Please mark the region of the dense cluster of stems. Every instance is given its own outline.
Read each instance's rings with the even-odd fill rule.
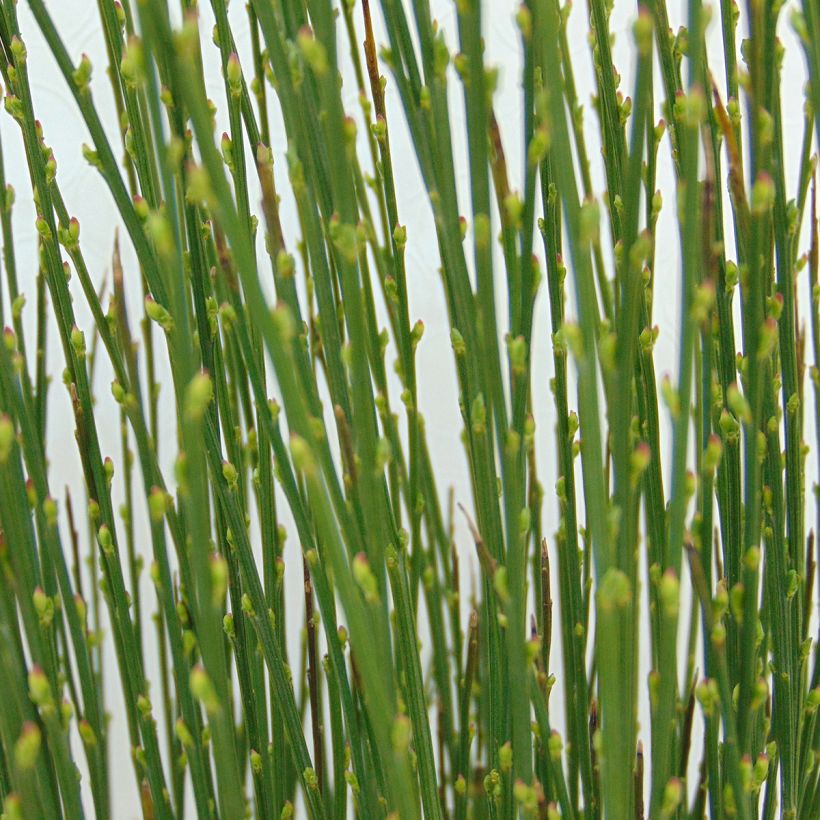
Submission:
[[[820,500],[806,501],[820,441],[820,294],[814,152],[820,132],[820,7],[816,1],[688,0],[684,26],[673,33],[665,0],[642,0],[631,8],[629,90],[613,65],[610,0],[587,0],[571,13],[588,16],[588,50],[568,42],[569,1],[525,0],[518,9],[521,169],[509,169],[495,106],[496,71],[484,59],[487,0],[454,0],[453,31],[438,26],[428,0],[252,0],[228,13],[227,0],[96,0],[107,66],[70,52],[44,0],[23,0],[34,25],[20,32],[17,0],[0,0],[0,61],[4,106],[25,153],[37,231],[36,322],[23,322],[24,290],[15,256],[14,196],[0,161],[0,220],[3,272],[0,371],[0,796],[4,819],[107,817],[130,766],[144,817],[479,818],[815,818],[820,816],[820,660],[813,609]],[[79,222],[71,215],[27,71],[33,56],[55,60],[91,141],[81,151],[105,183],[120,225],[105,285],[85,261]],[[451,457],[467,459],[471,485],[456,495],[438,479],[425,427],[416,352],[425,329],[411,307],[413,286],[434,280],[446,308],[458,394],[436,398],[457,404],[464,425]],[[60,390],[71,403],[84,498],[50,484],[49,396]],[[407,131],[436,236],[408,236],[391,139],[393,128]],[[661,378],[654,361],[656,284],[673,297],[680,315],[673,376]],[[781,89],[805,82],[802,152],[785,154]],[[679,275],[656,264],[656,231],[663,208],[671,212]],[[129,748],[110,743],[111,680],[120,684]],[[781,77],[785,26],[804,48],[803,77]],[[405,250],[415,242],[436,244],[440,273],[414,268]],[[539,335],[551,339],[550,384],[533,378],[533,345]],[[583,107],[572,67],[592,58],[593,106]],[[294,609],[284,584],[286,561],[298,561],[305,603]],[[207,99],[204,65],[220,61],[221,99]],[[93,96],[113,95],[119,129],[102,120]],[[117,418],[121,451],[104,454],[100,432]],[[356,78],[359,106],[347,111],[341,76]],[[669,157],[675,175],[667,190],[658,190],[658,166]],[[548,402],[556,428],[535,427],[535,410]],[[250,31],[239,54],[233,26],[244,14]],[[64,361],[47,359],[47,338],[57,332]],[[707,27],[720,28],[723,50],[706,49]],[[134,317],[125,296],[141,288],[145,307]],[[114,376],[110,388],[94,375],[103,357]],[[284,228],[283,205],[295,212],[298,230]],[[79,328],[75,300],[94,321]],[[472,542],[456,544],[457,519]]]

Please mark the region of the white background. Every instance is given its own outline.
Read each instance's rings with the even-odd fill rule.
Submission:
[[[411,320],[423,319],[427,330],[418,351],[420,401],[440,490],[454,486],[456,499],[471,507],[466,459],[458,439],[461,428],[443,292],[437,271],[439,264],[430,210],[392,84],[388,79],[388,106],[401,221],[407,225]],[[92,276],[99,283],[108,274],[113,238],[119,219],[104,182],[83,160],[80,145],[91,141],[74,102],[23,0],[17,5],[33,85],[35,110],[58,162],[57,178],[70,212],[81,220],[81,245]],[[521,151],[520,39],[513,19],[518,4],[504,0],[485,1],[486,61],[500,67],[500,83],[494,105],[501,127],[513,188],[520,185]],[[658,181],[665,201],[657,244],[655,322],[662,328],[655,352],[658,375],[675,375],[678,335],[680,249],[673,207],[675,200],[668,139],[661,145]],[[47,4],[73,59],[87,52],[94,66],[92,85],[95,101],[116,152],[120,151],[112,96],[104,71],[106,56],[95,3],[85,0],[61,0]],[[539,474],[546,491],[543,528],[549,538],[557,526],[557,506],[552,489],[556,477],[552,412],[548,381],[552,374],[547,297],[543,287],[535,310],[533,393],[538,433]],[[25,161],[17,125],[4,113],[0,113],[0,126],[8,180],[18,190],[14,218],[18,274],[29,304],[25,311],[29,339],[33,338],[36,260],[36,235]],[[68,484],[81,499],[80,466],[73,437],[73,420],[59,376],[63,367],[56,329],[51,330],[47,356],[54,379],[50,393],[49,440],[52,491],[56,496]],[[784,135],[789,172],[789,196],[793,195],[802,134],[804,65],[801,51],[788,29],[788,8],[782,15],[781,35],[786,45],[783,91]],[[117,819],[139,816],[113,653],[108,662],[107,705],[112,714],[113,807]],[[604,191],[603,168],[589,96],[593,88],[592,63],[586,36],[586,4],[579,0],[570,17],[570,42],[579,96],[586,109],[586,131],[596,193]],[[616,0],[610,28],[614,35],[613,60],[622,77],[621,90],[629,95],[633,71],[630,29],[637,3]],[[101,355],[96,380],[103,451],[120,464],[118,414],[108,392],[110,373]],[[469,213],[469,186],[460,85],[451,83],[455,163],[464,213]],[[285,139],[276,107],[271,107],[277,183],[282,194],[286,233],[292,246],[298,236],[293,208],[288,199],[284,155]],[[209,38],[213,21],[207,1],[201,0],[209,95],[217,102],[224,120],[224,99],[217,52]],[[302,608],[301,569],[297,542],[291,537],[286,554],[289,606],[295,617]],[[249,38],[243,2],[235,0],[230,12],[242,62],[247,65]],[[552,717],[559,730],[563,727],[559,631],[555,629],[552,658],[559,685],[553,690]],[[357,89],[347,57],[347,45],[341,25],[345,102],[349,113],[358,117]],[[124,254],[132,315],[138,310],[141,297],[134,255],[127,247]],[[433,14],[455,44],[455,3],[431,0]],[[717,83],[723,89],[720,28],[715,19],[708,32]],[[92,321],[75,280],[77,321],[90,340]],[[471,542],[461,519],[455,532],[465,566],[471,563]],[[685,0],[667,0],[673,30],[685,22]],[[162,458],[171,475],[173,429],[160,441]],[[641,737],[648,744],[648,718],[642,682]],[[806,406],[806,438],[813,442],[812,407]],[[142,589],[149,611],[153,603],[153,592],[146,577]],[[379,43],[384,42],[378,4],[374,2]],[[498,293],[499,318],[507,316],[503,293]],[[298,658],[298,636],[292,629],[292,659]],[[669,463],[668,439],[665,435],[663,461]],[[148,673],[155,671],[155,655],[150,652]],[[503,266],[495,266],[499,283],[503,285]],[[170,382],[165,375],[165,398],[170,400]],[[802,305],[807,305],[805,282],[801,284]],[[816,479],[812,462],[806,486]],[[147,565],[150,561],[148,542],[143,538]],[[649,671],[645,661],[641,668],[641,682]],[[699,743],[694,742],[693,758],[699,757]],[[534,251],[544,260],[539,240]],[[663,96],[657,83],[656,100]]]

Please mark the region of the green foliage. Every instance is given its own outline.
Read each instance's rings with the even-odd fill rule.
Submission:
[[[816,2],[720,1],[721,65],[710,65],[702,0],[689,0],[687,27],[672,35],[665,0],[648,0],[637,11],[629,50],[634,86],[626,97],[613,66],[610,2],[589,0],[589,37],[595,77],[595,112],[583,114],[572,69],[581,58],[568,40],[569,2],[528,0],[518,9],[524,166],[520,191],[512,190],[494,103],[496,72],[484,62],[481,0],[456,0],[453,31],[442,32],[426,0],[381,0],[387,43],[377,51],[369,0],[249,0],[250,53],[238,56],[225,0],[211,0],[213,45],[193,0],[184,0],[181,26],[165,0],[97,0],[108,66],[70,57],[43,0],[26,0],[37,28],[19,32],[16,0],[0,0],[0,63],[7,111],[21,137],[30,176],[39,249],[34,340],[25,333],[11,222],[14,200],[0,160],[6,331],[0,349],[0,796],[5,818],[111,816],[111,793],[130,764],[146,818],[255,816],[485,818],[820,817],[820,657],[812,619],[817,562],[807,498],[806,408],[814,408],[814,449],[820,448],[820,297],[814,149],[820,109],[820,8]],[[421,241],[401,221],[391,128],[406,125],[434,221],[441,274],[472,494],[462,507],[480,584],[471,598],[454,539],[454,505],[435,474],[419,398],[425,377],[415,358],[426,326],[409,312],[407,249]],[[79,151],[106,183],[143,280],[142,314],[129,317],[118,240],[107,313],[84,260],[85,237],[67,209],[27,71],[47,46],[91,137]],[[669,290],[669,272],[656,270],[657,223],[663,208],[673,209],[681,265],[676,373],[658,383],[654,359],[656,286]],[[70,398],[86,498],[57,498],[50,482],[47,424],[51,366]],[[285,604],[283,504],[303,555],[304,625]],[[785,155],[781,88],[807,81],[803,149],[797,158]],[[130,749],[111,743],[104,671],[115,658]],[[457,186],[450,104],[465,105],[469,196]],[[783,78],[778,27],[791,23],[805,50],[806,75]],[[112,145],[91,94],[106,73],[116,106],[121,144]],[[532,378],[533,343],[547,332],[553,346],[550,389]],[[122,432],[117,470],[99,442],[114,401]],[[274,167],[269,113],[275,99],[286,129],[286,164]],[[360,90],[358,112],[344,109],[339,66],[349,60]],[[215,104],[206,97],[203,64],[220,59],[225,92]],[[595,132],[607,191],[595,191],[587,136]],[[173,475],[158,452],[161,426],[174,425]],[[109,392],[94,383],[94,362],[105,356],[115,376]],[[534,408],[551,400],[556,431],[535,429]],[[46,364],[45,339],[56,326],[65,361]],[[658,190],[659,152],[669,152],[675,181]],[[281,201],[296,208],[299,236],[282,232]],[[170,372],[172,415],[160,407],[158,372]],[[79,328],[73,302],[83,299],[94,322]],[[155,624],[160,663],[147,650],[150,623]],[[393,84],[402,108],[387,109],[385,84]],[[546,511],[558,509],[556,532],[543,532]],[[549,476],[536,474],[540,452],[549,452]],[[648,689],[648,722],[638,723],[638,705]],[[225,114],[227,134],[215,134],[215,109]],[[149,559],[152,595],[138,581]],[[564,661],[556,674],[552,633]],[[807,279],[813,299],[797,303]],[[300,634],[300,658],[287,647]]]

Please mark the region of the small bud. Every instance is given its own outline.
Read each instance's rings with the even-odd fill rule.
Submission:
[[[668,818],[675,815],[683,797],[683,789],[681,781],[674,777],[669,780],[664,789],[661,808],[661,817]]]
[[[482,393],[478,394],[474,399],[471,406],[470,418],[473,434],[477,436],[483,435],[486,431],[486,410]]]
[[[393,238],[396,245],[399,250],[403,250],[406,245],[407,239],[407,231],[406,226],[400,225],[397,224],[393,232]]]
[[[495,800],[501,796],[502,788],[501,778],[499,772],[493,768],[484,779],[484,788],[487,795],[491,800]]]
[[[351,264],[355,264],[358,258],[359,250],[359,236],[355,226],[350,224],[343,223],[334,217],[331,221],[329,229],[329,234],[334,247],[345,261]]]
[[[96,735],[93,728],[87,720],[80,720],[78,723],[78,730],[82,740],[87,749],[96,746],[97,740]]]
[[[721,622],[714,625],[711,634],[711,639],[712,643],[715,648],[720,648],[725,645],[726,637],[726,628]]]
[[[147,220],[150,210],[148,203],[142,196],[136,195],[133,200],[134,209],[138,217],[142,221]]]
[[[758,176],[753,186],[751,198],[751,209],[753,214],[757,216],[766,214],[773,208],[776,194],[774,182],[770,176],[762,171]]]
[[[149,510],[152,522],[156,524],[161,523],[167,510],[167,499],[166,494],[160,487],[152,487],[148,498]]]
[[[674,570],[670,569],[664,573],[659,582],[659,597],[664,613],[667,618],[672,619],[676,617],[678,612],[680,592],[680,585]]]
[[[228,567],[227,562],[223,556],[219,555],[214,555],[210,561],[211,589],[213,607],[221,607],[224,602],[228,586]]]
[[[175,242],[170,222],[163,211],[149,211],[145,223],[145,229],[147,234],[152,241],[159,255],[164,258],[169,258],[174,252]]]
[[[715,712],[715,710],[719,703],[719,694],[717,684],[713,679],[705,679],[697,685],[695,692],[696,697],[700,704],[706,716],[712,716]]]
[[[460,358],[464,356],[466,352],[466,346],[462,335],[456,328],[452,328],[450,334],[451,344],[456,357]]]
[[[737,419],[746,424],[750,424],[752,420],[752,415],[750,406],[744,395],[740,392],[736,384],[732,384],[728,387],[726,398],[730,409]]]
[[[19,66],[26,62],[27,56],[26,48],[22,40],[17,35],[13,35],[11,42],[11,51],[14,58],[15,66]]]
[[[206,372],[202,371],[191,380],[186,390],[185,401],[185,414],[187,418],[193,421],[200,421],[203,417],[206,410],[213,398],[213,385],[209,376]]]
[[[653,36],[653,24],[651,14],[646,11],[645,7],[641,6],[638,17],[633,25],[633,35],[638,51],[641,56],[646,56],[651,53]]]
[[[42,506],[45,519],[48,526],[52,527],[56,526],[57,520],[57,505],[54,499],[50,496],[44,499]]]
[[[550,136],[548,130],[544,127],[539,127],[535,131],[528,147],[528,162],[531,167],[537,167],[546,156],[550,146]]]
[[[297,434],[292,434],[290,440],[290,447],[294,465],[298,471],[308,474],[312,474],[315,468],[315,463],[312,451],[306,440]]]
[[[514,192],[507,195],[503,202],[504,209],[508,222],[516,229],[520,227],[524,209],[524,205],[517,193]]]
[[[764,752],[758,755],[758,757],[754,764],[753,773],[753,787],[757,790],[768,779],[769,765],[769,756]]]
[[[105,555],[109,555],[113,554],[114,548],[112,535],[108,525],[102,524],[98,530],[97,534],[98,542],[102,551]]]
[[[255,617],[255,612],[252,601],[248,593],[243,593],[241,600],[241,608],[243,612],[246,616],[251,618]]]
[[[508,741],[499,748],[498,752],[499,762],[499,766],[502,772],[508,772],[512,770],[513,757],[511,743]]]
[[[561,737],[556,731],[552,731],[547,743],[548,747],[548,750],[551,760],[556,763],[560,762],[563,749],[563,745]]]
[[[232,173],[235,169],[233,150],[233,145],[231,140],[227,133],[223,133],[220,143],[220,146],[224,162],[227,167]]]
[[[83,53],[77,67],[72,74],[72,78],[77,87],[80,92],[87,92],[92,73],[92,64],[87,54]]]
[[[103,468],[107,484],[110,487],[113,479],[115,470],[113,460],[109,457],[105,457],[103,465]]]
[[[664,377],[661,387],[661,393],[673,419],[676,419],[679,415],[681,410],[680,403],[680,398],[678,392],[674,387],[668,377]]]
[[[639,480],[651,462],[651,449],[646,442],[640,442],[633,451],[630,458],[631,476],[633,486],[637,486]]]
[[[377,442],[375,457],[375,463],[376,474],[380,474],[392,459],[392,447],[390,441],[385,437],[381,437]]]
[[[186,748],[192,748],[194,745],[194,739],[190,731],[182,718],[180,716],[175,723],[175,735],[182,745]]]
[[[15,431],[12,423],[8,416],[4,415],[0,418],[0,464],[5,464],[8,460],[15,442]]]
[[[271,313],[271,317],[273,321],[280,341],[284,344],[291,342],[296,334],[296,323],[292,313],[286,304],[279,304]]]
[[[690,128],[697,128],[703,120],[706,110],[704,95],[699,89],[696,89],[687,94],[681,94],[675,102],[674,107],[675,117],[679,119],[684,125]]]
[[[46,676],[42,669],[34,665],[28,675],[29,697],[34,704],[39,707],[48,704],[52,699],[50,685]]]
[[[385,140],[387,131],[386,122],[381,114],[376,116],[376,121],[371,124],[371,132],[376,139],[381,142]]]
[[[69,221],[69,224],[67,230],[68,238],[72,246],[76,246],[79,242],[80,230],[80,225],[79,221],[76,217],[72,217]]]
[[[600,214],[598,205],[596,201],[587,201],[582,205],[579,218],[579,227],[580,239],[583,244],[593,244],[597,243],[599,236],[599,232]]]
[[[14,755],[16,764],[21,770],[26,771],[33,769],[40,752],[42,738],[40,730],[36,724],[31,722],[26,722],[23,726],[21,734],[15,744],[14,751]]]
[[[51,625],[54,615],[54,603],[50,597],[46,595],[42,588],[38,587],[34,590],[32,598],[33,604],[39,620],[41,627],[47,628]]]
[[[744,566],[751,572],[757,572],[760,561],[760,549],[756,546],[751,546],[746,552],[743,557]]]
[[[599,605],[604,612],[608,612],[626,607],[632,599],[631,585],[627,576],[621,571],[611,567],[605,574],[599,587],[597,595]]]
[[[516,375],[521,376],[526,373],[527,363],[527,346],[526,341],[522,335],[508,340],[508,353],[512,372]]]
[[[714,285],[710,280],[697,287],[695,293],[692,308],[692,318],[699,324],[704,324],[708,319],[715,301],[715,289]]]
[[[723,448],[721,440],[716,434],[712,434],[709,438],[706,449],[704,453],[703,464],[704,470],[709,474],[713,474],[717,468],[720,462]]]
[[[397,715],[393,723],[391,737],[394,750],[399,753],[405,753],[409,747],[411,736],[411,727],[410,720],[404,715]]]
[[[118,380],[114,379],[111,384],[111,392],[113,397],[118,404],[123,404],[126,398],[126,392]]]
[[[168,310],[158,303],[150,296],[146,296],[144,304],[146,313],[149,318],[163,328],[166,332],[170,332],[173,328],[173,320]]]
[[[124,82],[129,88],[136,89],[144,82],[145,76],[145,68],[144,53],[141,41],[137,37],[132,37],[124,50],[120,65],[120,73]]]
[[[519,6],[515,16],[516,23],[524,39],[527,40],[531,37],[532,31],[532,12],[527,6],[522,3]]]
[[[24,294],[19,294],[14,300],[12,304],[12,315],[15,320],[19,319],[21,316],[26,303],[26,299]],[[10,333],[13,346],[9,349],[13,351],[16,341],[13,332],[9,329],[6,330],[7,338]]]
[[[191,692],[195,698],[201,702],[206,710],[210,714],[216,714],[219,710],[219,703],[216,692],[210,679],[204,668],[199,664],[191,670],[189,682]]]
[[[759,677],[755,683],[752,692],[752,696],[750,704],[750,709],[754,711],[762,707],[767,701],[769,693],[768,685],[765,678]]]
[[[310,67],[314,74],[321,76],[327,71],[328,67],[327,55],[323,44],[316,40],[311,29],[304,25],[300,30],[297,36],[297,42],[300,50],[305,61]]]
[[[76,356],[81,359],[85,357],[86,351],[85,340],[84,333],[75,325],[71,331],[70,338],[71,344]]]
[[[222,474],[227,483],[230,490],[233,491],[237,490],[238,480],[238,472],[232,463],[226,460],[222,465]]]
[[[378,583],[370,568],[369,563],[366,557],[363,553],[359,553],[353,557],[352,568],[352,572],[356,582],[368,603],[375,603],[378,599]]]
[[[234,51],[229,57],[226,66],[226,77],[232,95],[236,97],[241,94],[242,76],[242,71],[238,56]]]
[[[345,142],[349,145],[355,145],[357,134],[357,127],[355,119],[352,117],[348,116],[343,119],[343,135]]]

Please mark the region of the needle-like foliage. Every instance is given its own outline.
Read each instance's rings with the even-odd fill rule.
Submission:
[[[497,120],[496,69],[484,59],[488,0],[454,0],[449,31],[434,20],[428,0],[249,0],[238,16],[225,0],[96,0],[107,66],[72,53],[44,0],[0,0],[0,65],[9,135],[21,141],[30,185],[14,194],[0,158],[3,338],[0,350],[0,793],[4,818],[112,817],[116,791],[135,786],[144,818],[556,818],[816,818],[820,816],[820,666],[814,609],[820,500],[810,500],[820,440],[820,281],[814,153],[820,133],[820,7],[816,0],[687,0],[683,28],[673,34],[666,0],[578,2],[589,40],[578,44],[568,33],[570,2],[527,0],[514,9],[521,63],[517,124]],[[105,182],[114,251],[102,290],[38,114],[29,64],[53,58],[90,143],[75,147]],[[411,297],[421,280],[445,304],[456,389],[433,399],[458,409],[463,424],[444,458],[465,461],[470,483],[454,494],[444,483],[424,423],[425,372],[416,356],[424,331]],[[70,493],[54,485],[48,419],[57,393],[72,413],[81,478]],[[36,279],[23,280],[15,253],[15,197],[34,203],[39,254]],[[407,231],[400,163],[418,169],[431,235]],[[627,90],[613,62],[612,6],[631,23]],[[805,84],[802,150],[794,157],[784,148],[785,109]],[[659,299],[677,312],[671,365],[655,362]],[[785,76],[780,35],[788,28],[804,73]],[[585,108],[575,71],[592,59],[594,104]],[[435,247],[441,274],[418,268],[413,244]],[[207,98],[206,70],[218,62],[223,83],[217,100]],[[536,377],[533,350],[545,340],[550,383]],[[507,167],[509,132],[521,141],[522,168]],[[104,119],[94,99],[113,94],[117,122]],[[36,322],[23,321],[24,291],[36,295]],[[47,339],[56,332],[63,361],[46,356]],[[285,583],[288,563],[304,585],[296,592]],[[103,452],[111,430],[119,430],[119,452]],[[547,404],[554,428],[534,423]]]

